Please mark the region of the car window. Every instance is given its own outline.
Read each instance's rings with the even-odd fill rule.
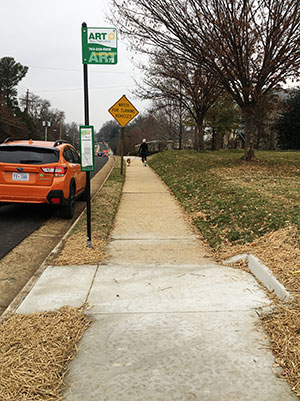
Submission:
[[[4,163],[29,164],[41,164],[54,163],[59,160],[59,151],[56,149],[43,148],[30,146],[22,146],[18,145],[14,146],[10,145],[11,146],[2,145],[4,146],[0,146],[0,162]]]
[[[74,156],[72,152],[70,147],[65,147],[63,151],[63,156],[67,162],[68,161],[69,163],[73,163],[75,162],[74,160]]]
[[[75,163],[80,164],[80,158],[78,154],[74,148],[70,148],[70,149],[73,154],[73,158]]]

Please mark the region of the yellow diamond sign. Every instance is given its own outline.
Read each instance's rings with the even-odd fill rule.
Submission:
[[[117,121],[122,127],[124,127],[139,113],[136,109],[126,97],[124,94],[108,111]]]

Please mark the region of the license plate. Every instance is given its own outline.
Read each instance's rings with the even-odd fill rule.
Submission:
[[[17,181],[29,181],[29,173],[25,173],[13,172],[12,179],[12,180]]]

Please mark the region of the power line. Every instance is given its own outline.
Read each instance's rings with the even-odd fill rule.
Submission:
[[[33,90],[30,92],[39,93],[52,92],[56,92],[75,91],[81,91],[83,90],[82,86],[81,88],[75,88],[57,89],[49,89],[37,90]],[[117,86],[113,86],[97,87],[93,87],[89,88],[90,91],[93,90],[109,89],[114,88],[134,87],[136,85],[119,85]]]
[[[49,70],[57,71],[74,72],[78,72],[82,73],[82,70],[78,69],[68,69],[52,67],[34,66],[27,66],[30,68],[42,69]],[[109,71],[103,71],[91,70],[90,68],[89,72],[91,73],[110,74],[126,74],[128,75],[133,74],[133,72],[127,72]],[[135,71],[134,73],[135,74]]]

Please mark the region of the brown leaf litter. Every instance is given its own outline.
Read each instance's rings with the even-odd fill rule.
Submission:
[[[11,401],[62,401],[61,390],[68,363],[77,355],[77,344],[90,323],[89,319],[84,314],[84,306],[80,308],[74,308],[66,306],[57,311],[28,314],[30,315],[15,314],[2,323],[0,334],[0,400]]]

